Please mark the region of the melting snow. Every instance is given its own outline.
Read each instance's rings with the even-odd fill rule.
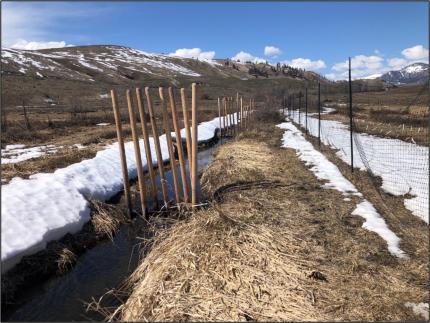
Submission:
[[[424,221],[428,223],[429,219],[429,166],[428,162],[429,156],[429,151],[428,147],[421,146],[396,139],[382,138],[364,133],[354,133],[354,166],[362,170],[367,169],[360,157],[360,153],[357,147],[357,141],[363,150],[371,170],[377,176],[382,177],[382,189],[389,193],[397,196],[401,196],[409,193],[415,197],[409,198],[405,198],[404,203],[406,208]],[[321,142],[337,150],[336,155],[342,159],[346,163],[350,164],[350,138],[348,127],[340,122],[331,120],[321,120]],[[313,117],[308,117],[307,123],[309,133],[314,136],[318,136],[318,119]],[[299,120],[298,112],[294,111],[291,117],[297,124]],[[305,127],[305,118],[302,112],[301,121],[301,125]]]
[[[41,157],[42,156],[56,153],[62,146],[48,145],[25,148],[25,145],[7,145],[5,148],[1,150],[1,163],[3,164],[16,163],[24,161],[29,159]]]
[[[343,193],[343,195],[349,196],[353,195],[362,197],[362,195],[351,182],[342,175],[337,166],[332,163],[321,153],[314,148],[311,143],[305,139],[301,131],[296,128],[291,122],[286,122],[277,126],[285,131],[283,137],[283,147],[295,149],[300,160],[304,161],[307,166],[311,166],[310,170],[315,174],[317,178],[326,182],[321,186],[329,189],[335,189]],[[376,233],[387,242],[389,252],[393,255],[402,258],[406,256],[403,251],[399,248],[400,238],[397,237],[395,233],[390,230],[382,217],[378,213],[371,203],[365,199],[362,200],[351,214],[361,216],[366,220],[362,227]]]
[[[407,308],[411,308],[413,312],[417,315],[423,317],[427,322],[429,319],[429,304],[427,303],[418,303],[418,304],[411,302],[406,302],[405,305]]]
[[[2,220],[1,250],[2,272],[6,271],[19,262],[22,257],[36,252],[45,248],[47,242],[59,239],[67,233],[74,233],[80,230],[85,222],[90,219],[90,211],[87,199],[91,198],[104,201],[115,195],[123,189],[123,183],[119,158],[119,148],[117,142],[98,152],[95,157],[57,170],[53,173],[43,173],[32,175],[29,179],[13,178],[10,183],[2,186],[1,202]],[[205,141],[213,137],[219,125],[219,119],[215,118],[211,121],[202,123],[198,127],[198,141]],[[131,179],[137,177],[137,171],[134,156],[133,142],[126,142],[125,147],[129,175]],[[168,159],[168,150],[165,135],[161,135],[160,140],[163,161]],[[157,164],[155,149],[153,138],[150,138],[150,143],[154,165]],[[139,140],[142,153],[142,162],[146,169],[146,164],[143,140]],[[23,149],[24,146],[16,146],[7,148]]]

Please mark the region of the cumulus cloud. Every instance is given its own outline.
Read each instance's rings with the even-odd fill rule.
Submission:
[[[400,69],[407,65],[408,65],[408,61],[406,59],[402,58],[391,58],[393,59],[388,59],[388,65],[394,69]]]
[[[11,48],[18,49],[31,50],[35,50],[51,48],[60,48],[65,47],[72,46],[74,45],[68,44],[67,45],[65,41],[51,41],[45,42],[31,41],[29,42],[25,40],[21,39],[11,46]]]
[[[383,64],[384,59],[382,57],[374,55],[369,56],[363,55],[358,55],[351,58],[351,70],[375,70],[381,68]],[[339,72],[345,71],[349,69],[349,64],[348,60],[343,61],[345,62],[338,63],[333,66],[332,70]]]
[[[177,49],[174,53],[170,53],[169,56],[173,56],[187,58],[192,58],[202,60],[212,60],[215,56],[215,51],[203,51],[199,48],[184,48],[180,49]]]
[[[264,55],[270,57],[276,57],[276,56],[281,54],[282,52],[279,48],[272,46],[265,46],[264,51]]]
[[[258,63],[265,62],[266,60],[262,58],[256,57],[252,55],[249,53],[242,51],[241,51],[234,56],[231,59],[235,61],[239,61],[243,63],[249,61],[256,63]]]
[[[376,55],[357,55],[351,58],[351,76],[353,79],[362,78],[373,76],[384,73],[390,69],[385,65],[383,57]],[[334,64],[331,68],[332,72],[325,75],[328,78],[336,80],[343,80],[348,78],[348,72],[349,64],[348,60]]]
[[[404,57],[409,60],[428,60],[429,52],[429,50],[421,45],[418,45],[405,49],[401,52]]]
[[[317,60],[313,61],[309,59],[305,58],[295,58],[290,61],[288,60],[281,62],[296,68],[301,68],[307,70],[318,70],[326,67],[325,61],[321,60]]]

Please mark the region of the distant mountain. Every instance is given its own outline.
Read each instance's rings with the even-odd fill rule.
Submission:
[[[92,45],[38,50],[34,51],[2,48],[1,53],[2,105],[10,107],[22,105],[24,101],[34,105],[46,105],[47,100],[56,100],[62,102],[89,101],[107,97],[106,93],[113,88],[122,89],[137,86],[157,87],[162,86],[186,87],[192,82],[198,82],[201,86],[201,92],[205,91],[212,98],[226,94],[235,95],[237,91],[245,93],[269,93],[297,87],[305,80],[319,80],[323,83],[328,81],[316,73],[279,64],[275,66],[267,63],[239,62],[228,59],[209,60],[175,57],[169,55],[149,53],[123,46],[109,45]]]
[[[429,71],[428,69],[429,65],[425,63],[415,63],[402,68],[401,70],[388,72],[380,76],[379,78],[387,83],[398,85],[425,84],[429,78]]]

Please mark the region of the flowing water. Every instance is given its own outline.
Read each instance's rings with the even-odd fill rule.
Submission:
[[[91,301],[94,296],[96,300],[108,291],[119,286],[133,271],[136,267],[141,253],[139,246],[143,238],[149,238],[149,233],[142,220],[138,219],[131,225],[122,225],[114,237],[113,241],[107,240],[102,242],[79,257],[76,264],[69,272],[62,276],[52,278],[42,283],[37,283],[28,290],[20,301],[22,305],[16,309],[2,313],[2,321],[74,321],[103,320],[102,316],[92,311],[87,314],[85,303]],[[212,159],[212,154],[217,145],[198,152],[198,166],[200,172]],[[166,176],[169,189],[169,196],[172,200],[174,196],[171,171],[167,171]],[[202,190],[198,189],[199,198],[203,199]],[[160,185],[160,181],[157,177],[157,185]]]

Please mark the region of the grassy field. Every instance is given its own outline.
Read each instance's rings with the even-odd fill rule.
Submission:
[[[274,125],[282,121],[275,114],[266,114],[256,117],[260,122],[232,142],[220,147],[214,160],[204,172],[201,181],[206,195],[210,200],[209,206],[188,217],[182,218],[159,233],[152,243],[152,248],[131,277],[124,292],[129,294],[128,300],[117,310],[112,318],[116,320],[195,321],[209,321],[214,320],[241,321],[382,320],[417,320],[422,319],[405,306],[405,302],[428,302],[428,256],[428,230],[418,219],[406,213],[395,219],[384,211],[383,215],[391,227],[402,239],[402,247],[411,257],[407,260],[399,260],[388,253],[385,242],[377,235],[362,228],[362,219],[351,215],[357,201],[355,196],[346,202],[340,192],[321,188],[321,183],[297,157],[294,150],[280,148],[281,130]],[[372,198],[365,183],[358,176],[352,180],[366,196]]]

